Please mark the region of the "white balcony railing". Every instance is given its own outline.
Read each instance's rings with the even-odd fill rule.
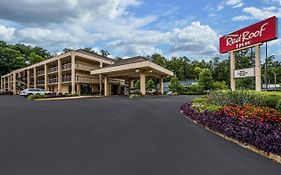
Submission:
[[[44,70],[39,70],[41,71],[37,71],[37,76],[40,76],[45,74]]]
[[[62,78],[62,82],[70,82],[71,80],[71,76],[63,76]]]
[[[52,67],[48,69],[48,73],[58,72],[56,71],[58,71],[58,67]]]
[[[37,80],[37,85],[44,85],[45,83],[45,81],[43,80],[39,80],[38,82]]]
[[[58,78],[52,78],[48,80],[48,83],[51,84],[58,83]]]
[[[62,65],[62,70],[72,69],[71,68],[71,63],[67,63]]]

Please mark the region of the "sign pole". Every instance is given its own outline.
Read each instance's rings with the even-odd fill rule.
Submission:
[[[266,43],[266,47],[265,60],[265,80],[266,92],[268,89],[267,76],[267,70],[268,72],[267,67],[267,59],[268,55],[267,52],[268,54],[267,45],[267,41]]]
[[[260,58],[260,45],[256,45],[255,48],[255,76],[256,84],[255,82],[256,86],[256,91],[261,91],[261,73]]]
[[[234,76],[235,66],[235,55],[234,51],[231,51],[229,52],[230,56],[230,76],[231,90],[234,91],[235,91],[236,88]]]

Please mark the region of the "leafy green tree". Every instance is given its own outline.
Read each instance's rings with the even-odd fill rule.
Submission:
[[[32,52],[28,57],[29,63],[30,65],[41,62],[42,61],[44,61],[44,58],[43,57],[39,55],[34,52]]]
[[[172,78],[171,77],[170,85],[169,83],[169,88],[172,92],[176,93],[180,93],[183,92],[184,87],[182,85],[179,81],[176,76]]]
[[[107,51],[102,49],[100,52],[101,52],[101,55],[106,57],[110,55],[111,54]]]
[[[201,86],[202,86],[204,90],[210,90],[211,88],[211,87],[213,80],[211,72],[209,69],[204,69],[200,72],[199,77],[199,81],[198,81]]]
[[[0,47],[0,75],[2,75],[12,71],[16,69],[18,69],[23,67],[26,65],[25,61],[20,52],[13,49],[4,47]]]
[[[147,90],[151,90],[156,88],[155,82],[151,79],[149,79],[146,83],[146,88]]]
[[[202,71],[203,69],[202,68],[197,66],[197,67],[194,68],[194,72],[196,73],[197,79],[199,79],[199,75]]]
[[[167,59],[163,56],[160,54],[154,54],[150,56],[148,56],[148,58],[149,60],[163,67],[166,67],[167,65]]]
[[[213,69],[212,73],[214,81],[219,81],[217,82],[225,81],[227,86],[228,85],[230,84],[230,64],[229,59],[225,60],[224,60],[215,65],[215,67]]]

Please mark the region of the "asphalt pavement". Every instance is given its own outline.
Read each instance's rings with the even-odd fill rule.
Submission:
[[[180,105],[192,98],[187,96],[171,97],[150,97],[131,99],[124,97],[116,97],[81,99],[56,101],[34,101],[30,102],[18,96],[0,96],[0,175],[7,175],[281,175],[281,165],[226,140],[183,118],[180,113]]]

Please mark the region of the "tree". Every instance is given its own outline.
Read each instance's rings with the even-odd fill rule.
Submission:
[[[102,49],[100,52],[101,52],[101,55],[106,57],[110,55],[111,54],[107,51]]]
[[[44,58],[43,57],[39,55],[34,52],[33,52],[28,56],[29,62],[30,65],[41,62],[42,61],[44,61]]]
[[[211,72],[209,69],[204,69],[200,72],[199,77],[199,81],[198,81],[201,86],[202,86],[204,90],[210,90],[211,88],[211,87],[213,80]]]
[[[197,66],[197,67],[194,68],[194,71],[196,74],[197,79],[199,79],[199,75],[203,69],[202,68]]]
[[[151,79],[149,79],[146,84],[146,88],[147,90],[151,90],[156,88],[155,82]]]
[[[63,53],[67,53],[72,51],[72,50],[68,48],[64,48],[66,49],[63,49]]]
[[[154,54],[150,56],[148,56],[148,59],[156,64],[161,65],[159,66],[166,67],[167,65],[167,59],[163,56],[160,54]]]
[[[20,52],[13,49],[4,47],[0,47],[0,75],[2,75],[12,71],[26,66],[25,60],[22,56]]]
[[[175,93],[181,93],[182,92],[184,88],[180,83],[176,76],[172,78],[171,79],[169,87],[170,90]]]

